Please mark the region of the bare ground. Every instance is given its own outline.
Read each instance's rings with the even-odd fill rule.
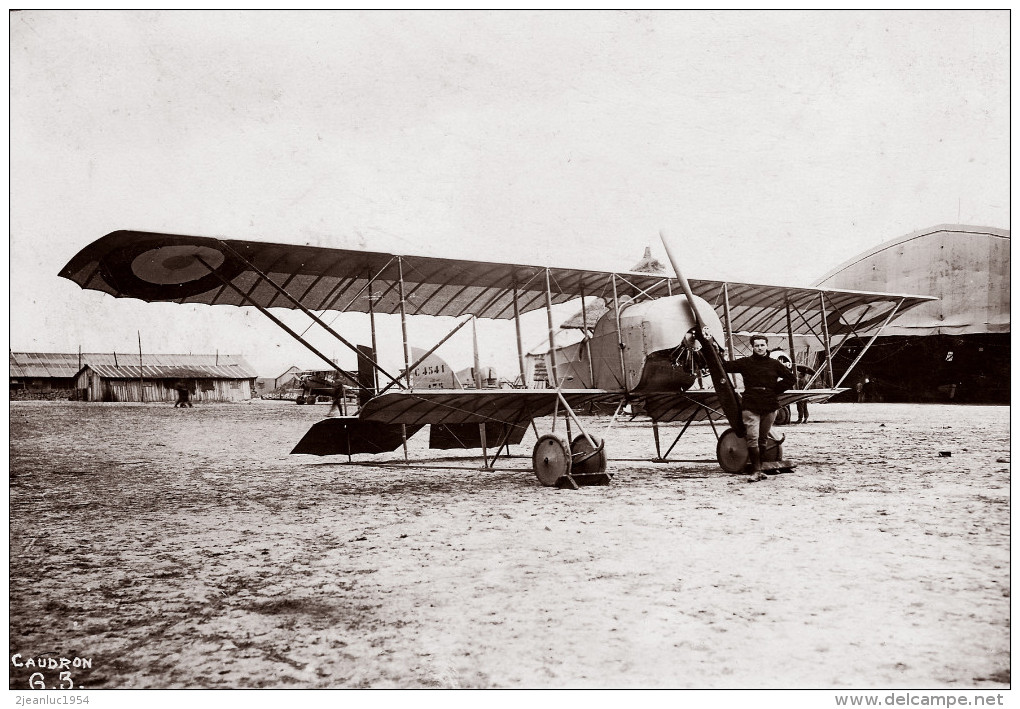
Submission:
[[[797,470],[753,485],[713,464],[715,438],[709,425],[692,426],[672,455],[707,461],[653,464],[651,428],[636,421],[619,424],[607,437],[613,485],[570,492],[540,487],[530,472],[531,433],[498,472],[482,472],[477,460],[443,460],[433,464],[343,465],[337,460],[287,455],[292,446],[327,409],[270,401],[179,410],[163,405],[17,402],[10,408],[10,653],[26,657],[90,658],[92,667],[70,669],[75,684],[98,688],[413,687],[980,688],[1010,686],[1009,408],[833,404],[813,406],[811,424],[783,428]],[[27,688],[32,669],[10,664],[10,688]],[[424,431],[411,444],[411,457],[428,456]],[[609,418],[591,418],[592,431],[603,432]],[[57,669],[41,673],[48,686],[57,685]]]

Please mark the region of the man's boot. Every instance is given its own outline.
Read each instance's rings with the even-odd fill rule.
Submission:
[[[752,468],[752,473],[747,482],[756,482],[765,479],[766,475],[761,471],[761,455],[759,449],[749,447],[748,452]]]

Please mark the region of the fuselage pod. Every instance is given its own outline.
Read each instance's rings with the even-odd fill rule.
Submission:
[[[696,379],[691,370],[682,366],[686,354],[697,351],[698,345],[687,335],[696,325],[685,296],[677,295],[639,302],[621,304],[618,317],[613,306],[596,324],[591,337],[586,341],[560,348],[546,356],[549,372],[555,366],[557,379],[569,381],[571,388],[591,388],[637,392],[686,390]],[[706,330],[721,345],[724,341],[722,323],[712,306],[695,295],[695,305]]]

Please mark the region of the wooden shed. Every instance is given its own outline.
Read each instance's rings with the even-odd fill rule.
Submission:
[[[196,400],[236,401],[249,399],[256,372],[241,355],[206,354],[100,353],[28,353],[10,352],[10,376],[11,398],[43,398],[54,399],[83,398],[87,389],[92,401],[157,401],[176,400],[175,387],[179,380],[186,381]],[[82,380],[81,375],[86,366],[91,368],[95,389],[89,390],[87,377]],[[95,382],[104,378],[107,383],[105,389]]]
[[[182,387],[187,388],[193,402],[237,402],[251,399],[256,373],[243,358],[236,356],[219,356],[216,363],[172,362],[173,355],[158,356],[164,363],[139,365],[88,363],[75,376],[74,385],[77,398],[89,401],[118,402],[175,402],[178,397],[177,390]]]
[[[119,366],[97,364],[84,366],[75,378],[75,387],[81,399],[91,401],[118,402],[176,402],[178,387],[185,386],[190,393],[192,401],[221,402],[250,400],[255,377],[254,372],[242,371],[239,367],[226,365],[212,366]]]

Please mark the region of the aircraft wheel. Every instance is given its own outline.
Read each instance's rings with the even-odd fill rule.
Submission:
[[[570,473],[572,460],[570,452],[565,441],[555,434],[545,434],[538,439],[533,450],[533,468],[540,483],[544,486],[554,486],[559,478]]]
[[[607,465],[607,459],[604,447],[604,441],[591,437],[597,448],[593,448],[583,434],[578,434],[571,443],[571,451],[574,461],[578,458],[585,458],[579,462],[572,463],[572,472],[580,474],[589,474],[605,472]]]
[[[791,411],[789,405],[778,408],[774,425],[784,426],[789,424],[791,419]]]
[[[769,437],[761,457],[763,462],[776,462],[783,459],[783,453],[782,444],[785,440],[785,435],[780,439],[776,439],[770,431]]]
[[[749,459],[745,438],[740,437],[731,429],[726,429],[720,437],[717,443],[717,459],[722,469],[728,473],[743,473]]]
[[[305,404],[305,398],[303,395],[299,395],[295,400],[298,405],[302,405]]]

